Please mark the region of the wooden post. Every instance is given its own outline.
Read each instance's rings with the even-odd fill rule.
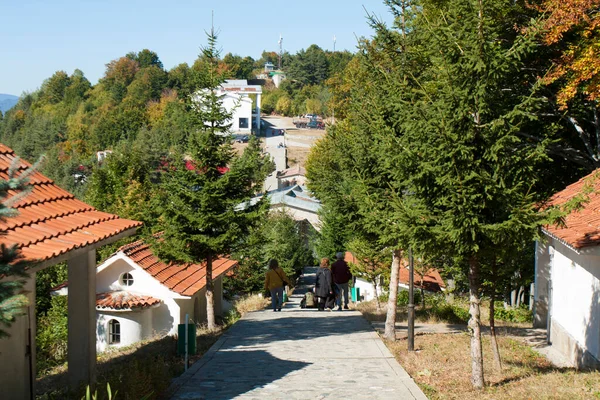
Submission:
[[[412,247],[409,247],[409,293],[408,316],[408,351],[414,351],[414,320],[415,316],[414,293],[414,263],[412,251]]]

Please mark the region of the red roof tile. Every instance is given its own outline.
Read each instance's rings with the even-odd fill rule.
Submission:
[[[77,199],[73,195],[57,186],[48,178],[37,171],[29,176],[31,191],[11,205],[20,213],[16,217],[12,217],[0,222],[0,230],[6,233],[0,239],[0,243],[10,245],[17,244],[26,259],[38,261],[45,261],[81,247],[93,244],[133,228],[141,226],[141,222],[119,218],[118,216],[98,211],[91,206]],[[16,157],[12,149],[0,143],[0,179],[7,179],[8,171]],[[19,159],[16,171],[18,176],[32,165]]]
[[[425,275],[423,278],[423,289],[434,292],[438,292],[446,286],[438,270],[432,267]],[[408,285],[409,281],[409,269],[404,266],[409,263],[401,261],[401,266],[399,272],[399,282]],[[356,264],[358,260],[356,258],[351,252],[346,252],[344,258],[346,262]],[[414,281],[415,287],[421,287],[421,275],[415,271],[414,276]]]
[[[584,193],[588,187],[593,189],[589,196],[589,201],[583,205],[581,209],[573,211],[564,218],[565,226],[545,226],[544,229],[548,234],[555,237],[576,249],[580,249],[591,246],[600,245],[600,214],[598,211],[600,208],[600,179],[597,179],[600,172],[600,168],[587,176],[568,186],[563,190],[555,194],[549,201],[549,206],[559,206],[564,204],[569,200],[580,194]]]
[[[206,286],[206,264],[178,264],[172,263],[166,264],[157,258],[151,250],[149,245],[140,240],[124,246],[118,249],[162,284],[177,293],[186,296],[191,296]],[[225,273],[233,268],[237,265],[237,261],[225,257],[221,257],[213,261],[213,271],[212,275],[214,279]]]
[[[96,295],[96,307],[100,309],[128,310],[136,308],[145,308],[150,307],[161,302],[159,299],[149,296],[132,293],[125,291],[117,291],[113,292],[100,293]]]

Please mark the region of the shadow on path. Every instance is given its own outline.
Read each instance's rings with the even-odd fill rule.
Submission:
[[[263,350],[253,350],[249,351],[239,350],[217,351],[205,361],[210,361],[210,368],[206,364],[195,373],[187,383],[181,386],[177,393],[176,399],[231,399],[243,394],[248,394],[256,389],[270,389],[277,395],[279,387],[271,383],[310,364],[302,361],[292,361],[280,359]],[[197,380],[197,375],[201,375],[201,379]]]

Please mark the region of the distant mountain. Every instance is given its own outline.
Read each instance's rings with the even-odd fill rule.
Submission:
[[[4,113],[15,105],[18,101],[18,96],[11,95],[7,94],[0,94],[0,110],[3,114]]]

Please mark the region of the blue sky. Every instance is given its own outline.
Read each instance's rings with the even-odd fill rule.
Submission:
[[[210,29],[213,9],[215,27],[219,32],[219,44],[224,54],[231,52],[238,55],[259,58],[263,50],[277,51],[279,34],[283,35],[284,50],[294,53],[314,43],[325,49],[332,50],[334,34],[336,38],[336,50],[355,50],[357,37],[373,35],[366,21],[366,10],[388,22],[393,20],[382,0],[312,0],[296,1],[198,0],[148,1],[132,0],[0,0],[0,93],[19,95],[26,91],[34,91],[56,71],[63,70],[70,74],[78,67],[93,84],[103,75],[106,63],[131,51],[138,51],[147,48],[156,52],[167,70],[183,62],[191,63],[196,59],[200,46],[206,43],[204,31]]]

